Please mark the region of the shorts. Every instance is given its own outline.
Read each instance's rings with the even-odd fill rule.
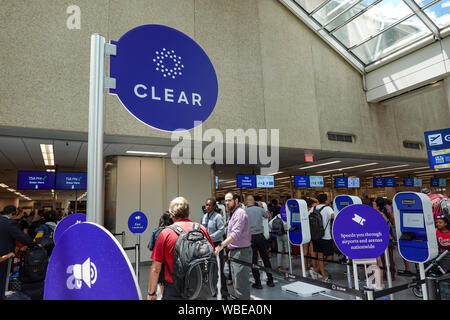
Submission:
[[[323,253],[324,256],[331,256],[335,253],[334,252],[333,240],[328,240],[321,239],[317,240],[314,240],[312,241],[313,245],[313,251]]]

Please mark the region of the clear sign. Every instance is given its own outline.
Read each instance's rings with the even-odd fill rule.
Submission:
[[[143,233],[147,229],[148,223],[147,217],[146,216],[143,212],[137,211],[133,213],[129,216],[128,223],[128,227],[131,232],[137,234]]]
[[[351,259],[361,259],[376,258],[383,254],[387,247],[389,242],[389,229],[388,224],[380,212],[369,206],[361,204],[353,204],[342,209],[336,217],[333,224],[333,238],[337,246],[345,255]]]
[[[141,300],[141,292],[131,264],[125,252],[120,244],[111,233],[102,226],[91,222],[82,222],[69,227],[60,238],[52,253],[47,269],[44,290],[44,300]]]
[[[433,170],[446,169],[450,169],[450,128],[445,128],[447,129],[443,129],[425,132],[425,138],[428,156],[430,167]]]
[[[110,77],[116,79],[116,89],[110,89],[110,93],[116,94],[126,109],[139,120],[149,126],[163,131],[189,130],[200,124],[208,118],[215,107],[218,95],[218,82],[214,68],[210,60],[202,48],[188,36],[178,30],[162,25],[143,25],[126,32],[118,41],[111,41],[117,48],[117,55],[110,57]]]

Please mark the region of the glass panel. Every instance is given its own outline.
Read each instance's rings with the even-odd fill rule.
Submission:
[[[440,28],[446,27],[446,26],[450,25],[450,0],[446,0],[438,2],[425,10],[424,11],[436,25]]]
[[[343,27],[333,33],[347,48],[351,47],[360,43],[389,26],[397,22],[413,12],[411,10],[402,0],[384,0],[371,8],[366,12]]]
[[[327,0],[296,0],[294,1],[298,4],[309,13],[311,12],[321,4]]]
[[[348,11],[346,12],[326,27],[327,30],[330,31],[342,24],[366,8],[377,0],[365,0],[358,4],[354,7]]]
[[[351,51],[362,60],[366,65],[388,55],[390,53],[426,35],[431,34],[431,31],[422,23],[418,17],[414,16],[386,31],[362,45]]]
[[[357,2],[359,0],[332,0],[326,5],[318,11],[311,17],[315,18],[321,25],[327,24],[326,23],[334,18],[349,7]]]
[[[433,1],[434,0],[413,0],[421,7],[422,7]]]

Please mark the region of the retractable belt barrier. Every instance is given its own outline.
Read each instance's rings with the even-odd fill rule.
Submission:
[[[362,290],[358,290],[354,289],[344,286],[331,283],[325,283],[319,280],[315,280],[298,275],[285,271],[268,268],[263,266],[257,265],[233,258],[230,258],[230,261],[234,262],[256,269],[263,271],[267,273],[274,273],[284,277],[288,279],[296,280],[314,285],[335,291],[352,295],[359,297],[363,299],[367,299],[366,291],[373,291],[372,289]]]
[[[425,283],[426,279],[422,280],[418,279],[408,283],[387,289],[374,291],[376,290],[369,288],[365,288],[362,290],[358,290],[344,286],[331,283],[325,283],[319,280],[315,280],[285,271],[274,269],[269,268],[259,265],[257,265],[233,258],[229,258],[231,262],[235,262],[267,273],[274,273],[279,275],[287,279],[297,280],[303,282],[335,291],[359,297],[365,300],[370,300],[369,296],[371,296],[375,299],[395,293],[401,291],[418,286]],[[437,278],[440,280],[444,280],[450,278],[450,274]]]

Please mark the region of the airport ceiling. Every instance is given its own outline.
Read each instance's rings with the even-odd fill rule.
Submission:
[[[423,178],[424,184],[432,176],[446,178],[450,178],[450,170],[435,172],[429,170],[428,161],[424,159],[393,158],[378,156],[358,155],[347,153],[324,151],[313,151],[314,162],[305,162],[304,157],[304,150],[281,148],[279,172],[275,174],[275,185],[283,190],[290,188],[288,176],[299,175],[321,175],[325,177],[325,183],[330,182],[333,175],[355,176],[365,179],[370,179],[374,176],[417,177]],[[55,167],[56,171],[86,171],[88,143],[82,139],[78,141],[72,140],[10,136],[0,136],[0,198],[14,198],[18,196],[13,192],[18,192],[34,200],[53,200],[53,194],[48,190],[17,190],[17,174],[18,170],[43,171],[50,167],[45,166],[40,146],[42,144],[52,144],[54,151]],[[215,171],[219,178],[219,190],[233,190],[237,173],[248,174],[260,174],[259,167],[255,165],[225,165],[215,164]],[[127,150],[153,151],[171,153],[171,146],[126,143],[116,139],[105,139],[104,148],[104,156],[127,155]],[[74,200],[85,191],[64,191],[56,190],[56,198]],[[2,184],[9,187],[2,187]]]

